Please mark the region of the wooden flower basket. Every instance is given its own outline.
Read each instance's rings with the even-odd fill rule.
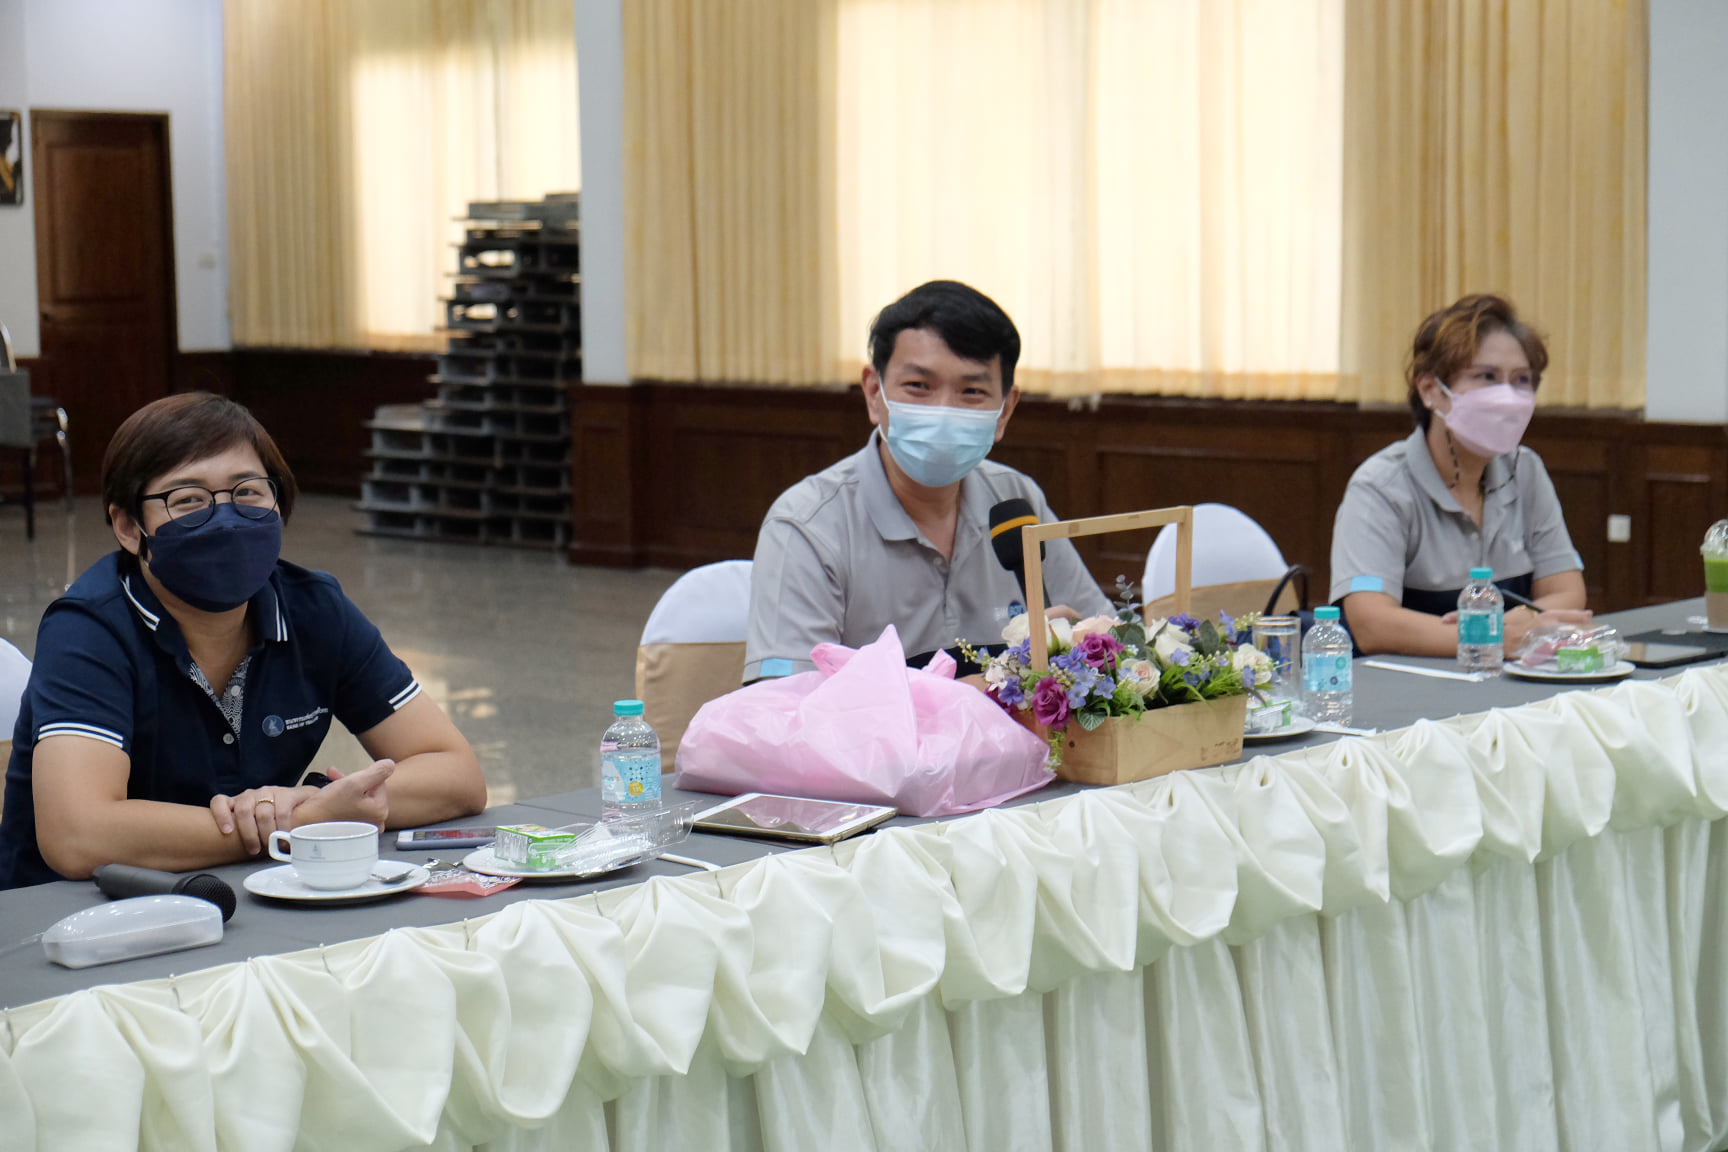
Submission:
[[[1091,732],[1072,721],[1063,734],[1060,762],[1054,770],[1064,779],[1090,784],[1113,785],[1146,779],[1178,770],[1229,763],[1241,755],[1248,697],[1241,695],[1148,710],[1136,716],[1109,718]],[[1184,506],[1022,527],[1029,622],[1042,621],[1045,610],[1040,549],[1044,541],[1177,525],[1176,587],[1173,599],[1177,612],[1187,612],[1190,603],[1192,552],[1192,507]],[[1048,669],[1047,629],[1030,628],[1031,667]],[[1049,731],[1031,719],[1030,710],[1014,714],[1044,738]]]

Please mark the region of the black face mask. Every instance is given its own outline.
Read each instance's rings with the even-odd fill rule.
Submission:
[[[145,548],[141,551],[152,573],[165,589],[192,607],[207,612],[227,611],[247,603],[266,583],[280,556],[282,521],[273,509],[257,520],[242,516],[232,503],[220,503],[208,521],[190,529],[172,520],[154,534],[143,537]]]

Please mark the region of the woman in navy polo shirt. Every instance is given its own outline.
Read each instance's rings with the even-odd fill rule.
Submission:
[[[324,820],[365,820],[384,826],[415,826],[479,812],[486,802],[483,776],[469,744],[330,576],[279,560],[282,526],[293,510],[296,484],[273,440],[245,409],[216,395],[192,392],[161,399],[136,412],[117,430],[104,459],[104,501],[120,549],[95,564],[44,614],[35,661],[16,727],[0,825],[0,889],[88,875],[100,864],[119,861],[177,872],[257,856],[271,831]],[[321,787],[301,781],[334,717],[357,736],[375,763]]]

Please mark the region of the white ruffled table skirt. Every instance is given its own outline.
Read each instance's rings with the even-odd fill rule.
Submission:
[[[103,987],[10,1011],[0,1021],[0,1145],[6,1148],[369,1149],[1061,1150],[1708,1150],[1728,1142],[1728,669],[1706,669],[1530,705],[940,824],[888,830],[839,845],[583,898],[517,903],[483,919],[216,968],[170,981]]]

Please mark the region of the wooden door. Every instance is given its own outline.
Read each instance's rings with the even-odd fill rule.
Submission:
[[[41,357],[33,366],[32,392],[54,397],[68,413],[77,488],[85,493],[100,491],[100,460],[117,425],[140,406],[169,392],[171,358],[176,346],[167,116],[34,110],[31,118]]]

